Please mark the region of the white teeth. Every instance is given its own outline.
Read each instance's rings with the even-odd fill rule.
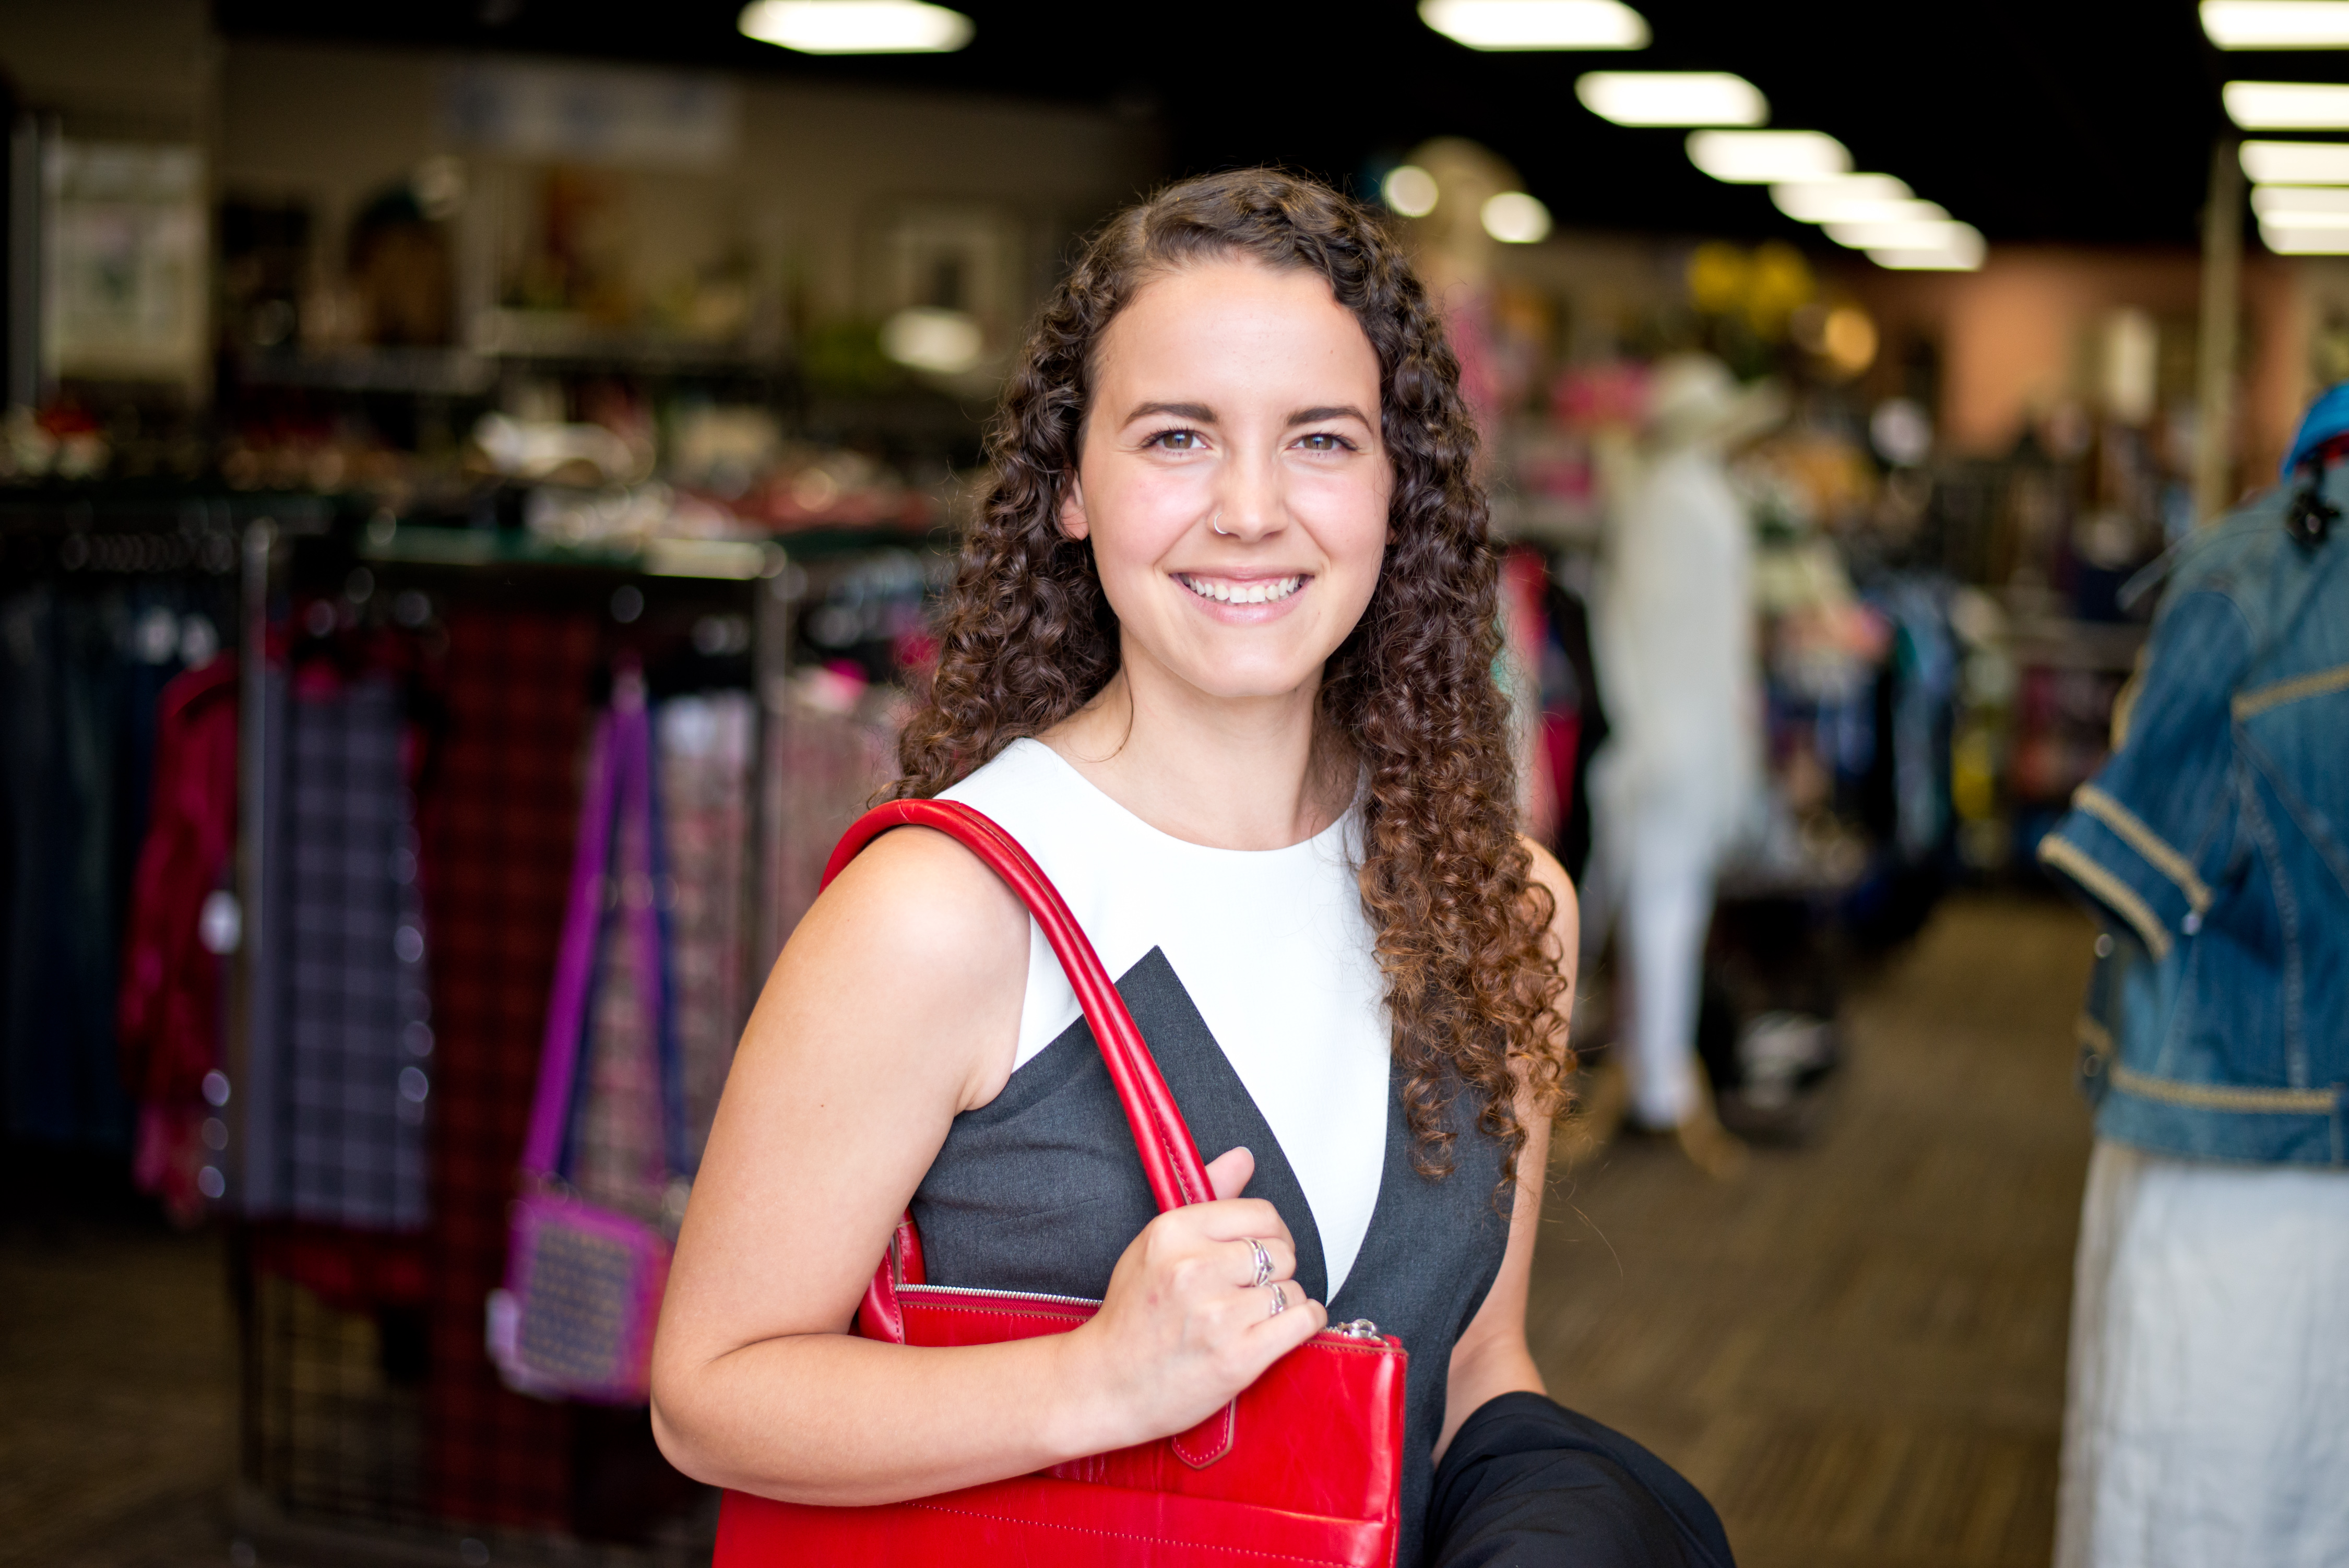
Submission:
[[[1305,580],[1302,575],[1236,583],[1225,581],[1178,575],[1177,580],[1195,593],[1220,603],[1238,604],[1255,604],[1283,600],[1298,590]]]

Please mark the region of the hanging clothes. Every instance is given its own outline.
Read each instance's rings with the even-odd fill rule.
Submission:
[[[204,1078],[221,1061],[223,956],[243,934],[230,888],[237,810],[238,665],[229,656],[180,675],[163,688],[158,708],[149,821],[134,874],[116,1013],[123,1079],[140,1102],[132,1164],[137,1188],[158,1196],[173,1217],[191,1222],[202,1212],[198,1173],[206,1161],[202,1125],[215,1113],[203,1093]]]
[[[282,1078],[278,1099],[281,1211],[295,1218],[360,1228],[405,1230],[421,1227],[427,1216],[426,1115],[433,1041],[413,810],[404,752],[405,718],[399,695],[389,676],[372,673],[348,681],[316,665],[296,672],[285,717],[283,871]]]
[[[0,908],[0,1115],[10,1136],[56,1147],[116,1153],[129,1149],[134,1112],[121,1079],[116,1029],[119,956],[129,887],[146,818],[147,777],[155,701],[176,665],[178,638],[167,634],[159,648],[141,645],[151,611],[174,628],[185,593],[173,585],[143,583],[70,593],[44,583],[0,603],[0,817],[6,824],[5,900]]]
[[[434,938],[435,1124],[429,1314],[433,1350],[425,1398],[425,1505],[439,1516],[523,1528],[569,1528],[574,1513],[574,1412],[508,1390],[486,1355],[481,1304],[505,1276],[508,1209],[532,1102],[554,963],[566,904],[598,624],[593,615],[502,611],[452,614],[447,623],[447,733],[422,803],[427,913]]]
[[[1573,714],[1554,715],[1546,705],[1543,676],[1551,642],[1547,603],[1547,562],[1541,552],[1526,544],[1512,546],[1504,557],[1499,585],[1504,648],[1502,679],[1511,699],[1511,746],[1517,784],[1520,830],[1547,845],[1555,841],[1561,820],[1559,782],[1554,764],[1553,727],[1575,724]]]
[[[1546,714],[1556,716],[1544,731],[1560,803],[1560,824],[1554,849],[1564,868],[1578,883],[1584,877],[1593,848],[1589,780],[1592,765],[1611,733],[1593,657],[1588,607],[1582,594],[1561,581],[1554,570],[1547,584],[1547,615],[1550,635],[1543,666],[1542,689]]]
[[[1588,769],[1609,731],[1593,663],[1588,610],[1580,594],[1558,582],[1549,556],[1533,545],[1521,543],[1510,547],[1503,566],[1501,600],[1506,655],[1503,672],[1516,717],[1513,741],[1520,785],[1520,814],[1524,830],[1553,851],[1571,877],[1581,880],[1592,846]]]
[[[757,734],[755,704],[748,692],[729,691],[669,699],[656,709],[661,803],[675,893],[669,910],[674,1010],[682,1061],[689,1162],[697,1167],[749,1008],[749,914],[753,843],[751,799],[753,751]]]

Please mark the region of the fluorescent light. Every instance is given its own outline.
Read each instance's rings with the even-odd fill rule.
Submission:
[[[964,312],[939,308],[914,307],[899,311],[885,321],[880,331],[880,346],[885,356],[913,368],[956,376],[974,368],[983,356],[983,335],[978,321]]]
[[[1890,224],[1943,224],[1951,221],[1949,212],[1936,202],[1911,199],[1863,204],[1858,202],[1831,219],[1811,220],[1830,227],[1876,227]]]
[[[1979,255],[1983,246],[1982,236],[1970,225],[1944,219],[1868,223],[1830,223],[1822,230],[1833,242],[1849,248],[1870,251],[1969,253]]]
[[[739,14],[738,28],[744,36],[800,52],[814,54],[865,54],[949,52],[965,47],[975,33],[971,19],[957,11],[916,0],[754,0]]]
[[[1423,217],[1436,206],[1440,193],[1437,182],[1427,170],[1415,165],[1404,164],[1391,171],[1381,183],[1381,196],[1387,205],[1401,215],[1411,218]]]
[[[1870,249],[1866,253],[1876,265],[1890,270],[1972,271],[1980,269],[1983,257],[1982,250],[1978,246],[1945,249],[1905,250],[1884,248]]]
[[[2349,143],[2247,140],[2241,144],[2240,159],[2244,174],[2255,182],[2297,184],[2349,184]]]
[[[1850,170],[1850,156],[1840,143],[1821,132],[1795,130],[1699,130],[1687,139],[1688,156],[1699,170],[1720,181],[1739,183],[1768,183],[1813,181],[1837,177]]]
[[[1553,223],[1547,208],[1532,195],[1520,191],[1506,191],[1493,196],[1483,206],[1479,214],[1484,229],[1493,239],[1507,243],[1532,243],[1547,237]]]
[[[1907,201],[1912,194],[1906,183],[1887,174],[1855,173],[1834,179],[1778,182],[1770,189],[1773,201],[1785,215],[1804,222],[1854,221],[1863,211],[1873,210],[1885,202]]]
[[[2297,229],[2263,223],[2261,228],[2261,239],[2271,252],[2288,255],[2328,255],[2349,254],[2349,227]]]
[[[2239,81],[2224,84],[2221,99],[2230,117],[2244,129],[2319,129],[2349,128],[2349,84]]]
[[[2340,0],[2201,0],[2200,15],[2204,30],[2212,44],[2224,50],[2349,49],[2349,4]]]
[[[2271,185],[2255,186],[2251,196],[2251,206],[2263,222],[2285,227],[2349,227],[2349,187]]]
[[[1584,106],[1605,119],[1625,126],[1755,126],[1766,123],[1770,113],[1765,98],[1751,83],[1733,74],[1719,72],[1588,72],[1577,79],[1576,94]]]
[[[1427,26],[1469,47],[1484,50],[1636,49],[1646,47],[1651,36],[1646,22],[1635,10],[1617,0],[1422,0],[1418,12]]]

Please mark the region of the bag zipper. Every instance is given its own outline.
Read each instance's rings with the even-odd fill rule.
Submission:
[[[1097,1307],[1102,1305],[1101,1299],[1034,1292],[1026,1292],[975,1287],[905,1284],[896,1287],[899,1294],[936,1293],[984,1297],[993,1299],[1036,1301]],[[1330,1325],[1322,1332],[1348,1338],[1370,1340],[1382,1337],[1376,1323],[1365,1317]]]
[[[1098,1307],[1103,1304],[1100,1299],[1042,1293],[944,1285],[901,1284],[895,1288],[900,1293],[939,1293],[1003,1299],[1040,1301]]]

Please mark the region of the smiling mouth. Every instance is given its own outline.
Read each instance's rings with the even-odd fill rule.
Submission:
[[[1309,580],[1305,574],[1238,582],[1216,578],[1174,573],[1175,579],[1197,596],[1218,603],[1241,605],[1278,603],[1294,594]]]

